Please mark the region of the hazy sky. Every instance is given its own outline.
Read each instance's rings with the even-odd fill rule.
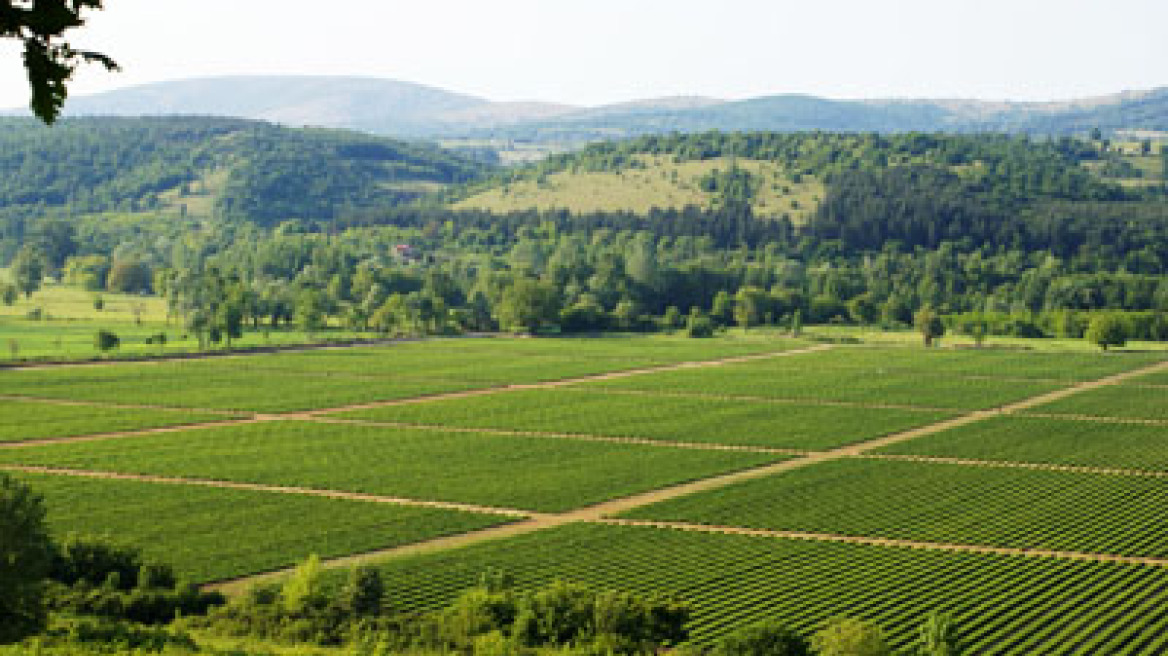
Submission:
[[[153,81],[220,74],[321,74],[377,76],[419,82],[500,100],[546,100],[592,104],[663,95],[704,95],[731,98],[798,92],[835,97],[972,97],[990,99],[1056,99],[1168,85],[1168,0],[413,0],[339,0],[106,0],[107,9],[95,14],[76,42],[109,53],[125,66],[122,74],[89,71],[77,79],[75,94]],[[28,98],[16,46],[0,45],[0,107],[24,105]]]

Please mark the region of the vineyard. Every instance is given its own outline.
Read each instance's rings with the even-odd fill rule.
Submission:
[[[324,557],[376,549],[477,529],[507,521],[504,517],[455,511],[204,487],[33,474],[19,474],[47,499],[50,526],[62,533],[108,536],[119,542],[143,545],[146,555],[174,565],[178,574],[191,581],[211,581],[284,567],[303,559],[306,547]]]
[[[1160,478],[908,462],[851,459],[835,461],[638,509],[626,515],[635,518],[709,525],[890,538],[946,544],[966,544],[1157,557],[1168,557],[1168,541],[1157,521],[1168,501],[1168,485]]]
[[[337,416],[369,420],[441,426],[482,427],[507,430],[536,431],[638,438],[654,440],[813,450],[831,448],[934,422],[949,416],[941,412],[900,409],[875,409],[714,398],[610,393],[597,393],[592,387],[521,391],[508,394],[444,400],[429,403],[392,406],[342,413]]]
[[[88,435],[104,433],[212,422],[226,417],[222,415],[208,413],[79,405],[65,405],[33,401],[0,399],[0,442],[12,442]]]
[[[288,421],[244,425],[75,444],[60,444],[0,452],[0,462],[78,469],[271,484],[548,511],[562,510],[777,460],[782,456],[731,452],[703,452],[636,445],[398,429]]]
[[[1168,472],[1168,440],[1163,425],[1074,420],[1057,418],[1014,416],[994,418],[881,449],[881,453],[1093,467]]]
[[[694,603],[693,640],[707,644],[727,631],[763,619],[775,619],[807,632],[828,619],[843,615],[870,618],[888,629],[897,642],[905,644],[929,610],[952,611],[970,639],[972,654],[1158,654],[1168,647],[1168,605],[1164,604],[1168,570],[1161,568],[839,544],[729,535],[713,535],[637,527],[577,525],[433,555],[388,562],[383,567],[397,609],[437,608],[474,583],[487,567],[501,568],[523,586],[534,586],[560,578],[592,585],[674,593]]]
[[[1159,388],[1128,385],[1103,388],[1037,407],[1035,411],[1055,414],[1074,415],[1168,421],[1168,388]]]
[[[1059,383],[1007,379],[1001,380],[930,373],[921,375],[909,370],[893,371],[875,368],[820,366],[815,354],[800,360],[801,369],[788,362],[777,365],[768,362],[732,364],[712,370],[676,370],[653,376],[625,378],[595,383],[600,388],[629,389],[658,392],[684,392],[747,397],[846,402],[866,404],[887,404],[925,408],[968,409],[990,408],[1058,389]]]
[[[0,370],[0,466],[44,494],[55,534],[106,534],[174,563],[183,577],[241,592],[258,575],[276,575],[313,552],[333,567],[368,561],[382,567],[397,611],[439,607],[495,567],[526,587],[564,579],[605,587],[674,593],[694,604],[693,641],[704,644],[757,619],[776,619],[806,634],[831,617],[854,616],[879,622],[902,645],[931,610],[951,610],[978,654],[1156,654],[1168,652],[1168,540],[1159,528],[1168,498],[1168,386],[1164,353],[1107,353],[819,344],[760,332],[706,340],[660,337],[553,339],[458,339],[169,361]]]

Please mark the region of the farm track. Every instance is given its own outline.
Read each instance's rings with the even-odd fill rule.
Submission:
[[[447,426],[435,424],[421,424],[313,416],[287,416],[282,418],[297,419],[308,422],[343,425],[350,425],[458,433],[568,440],[660,447],[693,450],[742,452],[781,455],[807,455],[814,452],[807,450],[763,447],[757,446],[696,442],[670,441],[635,437],[610,436],[580,433],[562,433],[477,427]]]
[[[567,391],[591,394],[703,399],[765,403],[780,405],[799,405],[867,409],[918,411],[923,412],[941,412],[958,413],[963,411],[958,408],[913,405],[846,401],[810,398],[771,397],[680,391],[642,390],[614,388],[568,388]]]
[[[327,560],[322,565],[328,568],[344,567],[398,557],[453,549],[498,539],[549,529],[573,523],[613,521],[610,516],[648,505],[835,460],[865,456],[868,451],[980,421],[992,417],[1007,415],[1104,386],[1120,383],[1130,378],[1168,369],[1168,360],[1090,381],[1078,382],[1064,388],[986,410],[979,410],[928,425],[827,451],[810,453],[805,456],[662,488],[561,513],[536,517],[517,523],[409,545]],[[1112,555],[1002,548],[1002,553],[1105,562],[1136,562],[1149,565],[1168,566],[1168,561],[1143,559]],[[254,583],[280,577],[291,570],[286,569],[217,583],[207,586],[231,595],[242,592]],[[804,539],[867,540],[867,544],[890,546],[910,546],[908,542],[887,541],[881,538],[803,534]],[[956,550],[984,549],[976,546],[916,542],[917,547]]]
[[[452,392],[321,409],[310,410],[293,414],[309,417],[325,414],[414,404],[526,390],[557,388],[587,382],[602,381],[679,370],[710,367],[812,353],[832,349],[831,344],[820,344],[805,348],[700,361],[690,361],[595,374],[534,383],[509,384]]]
[[[1100,475],[1154,478],[1168,478],[1168,471],[1161,471],[1065,464],[1000,460],[901,454],[875,454],[867,453],[855,457],[861,459],[955,465],[973,467],[1034,470]]]
[[[761,466],[687,482],[560,513],[542,514],[520,510],[282,486],[38,467],[2,466],[7,470],[171,484],[183,484],[422,506],[508,516],[518,520],[513,523],[396,547],[327,560],[325,567],[343,567],[395,557],[450,549],[581,522],[623,522],[609,517],[643,506],[830,461],[853,457],[944,462],[957,465],[1013,467],[1114,474],[1168,475],[1125,470],[1057,465],[872,454],[868,451],[998,416],[1019,413],[1049,402],[1153,372],[1168,370],[1167,361],[1094,380],[1071,383],[1067,387],[994,408],[969,412],[953,418],[826,451],[802,452],[766,448],[683,443],[680,448],[751,450],[797,457]],[[322,417],[328,413],[426,402],[522,390],[556,388],[583,382],[616,379],[673,370],[708,367],[815,352],[833,348],[825,344],[794,350],[679,363],[536,383],[502,386],[300,412],[278,413],[255,413],[243,418],[171,427],[3,444],[0,448],[16,446],[92,440],[284,420],[381,425],[453,431],[524,435],[561,439],[585,439],[627,442],[677,448],[679,443],[631,438],[408,425]],[[915,542],[851,536],[762,532],[779,537],[861,542],[875,545],[957,550],[972,550],[1069,559],[1126,562],[1168,567],[1168,561],[1108,555]],[[241,591],[254,582],[282,576],[287,569],[218,582],[209,586],[229,593]],[[1098,418],[1057,416],[1063,419],[1094,420]],[[65,401],[79,405],[115,405]],[[721,528],[702,527],[706,529],[728,532]],[[228,411],[217,411],[227,415],[239,415]]]
[[[76,361],[15,363],[8,362],[0,363],[0,370],[24,371],[69,368],[141,364],[149,365],[172,362],[180,362],[189,360],[226,359],[278,353],[288,353],[382,347],[402,343],[456,339],[475,339],[490,338],[492,335],[476,334],[470,334],[460,337],[412,337],[363,340],[346,343],[324,344],[292,344],[284,346],[270,346],[219,352],[200,352],[178,353],[160,356],[129,357],[120,359]]]
[[[705,533],[847,543],[886,547],[1034,557],[1097,562],[1107,562],[1158,567],[1168,567],[1168,559],[1081,552],[944,543],[826,533],[815,533],[795,531],[767,530],[673,522],[621,519],[603,519],[599,523],[624,526],[636,526]]]
[[[162,476],[35,466],[11,465],[0,465],[0,470],[98,479],[131,481],[158,484],[180,485],[322,497],[328,498],[459,511],[482,514],[489,514],[524,519],[538,516],[541,514],[525,510],[460,503],[425,500],[332,490],[206,479]]]
[[[654,373],[678,369],[705,367],[816,352],[830,349],[832,345],[820,344],[801,349],[731,357],[705,361],[692,361],[535,383],[515,385],[501,385],[471,390],[426,395],[373,403],[281,413],[248,412],[162,406],[84,401],[17,395],[0,395],[0,399],[18,400],[76,406],[111,407],[134,409],[184,411],[223,415],[230,418],[221,421],[192,423],[177,427],[149,428],[88,435],[0,443],[0,449],[26,447],[75,442],[85,442],[143,436],[153,434],[205,428],[216,428],[283,420],[320,421],[324,423],[340,423],[331,417],[322,419],[320,415],[348,411],[428,402],[530,389],[554,388],[586,381],[603,380]],[[567,439],[567,435],[548,435]],[[596,436],[596,441],[607,438]]]

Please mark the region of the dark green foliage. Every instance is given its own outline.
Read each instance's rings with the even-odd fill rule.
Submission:
[[[91,586],[99,586],[117,582],[112,587],[119,590],[130,590],[137,586],[144,564],[139,553],[134,549],[114,544],[104,540],[85,537],[69,536],[57,549],[52,561],[50,574],[52,579],[68,586],[85,583]],[[156,566],[151,568],[151,580],[167,577],[158,571]],[[173,585],[173,574],[168,579]]]
[[[918,311],[914,317],[914,324],[918,331],[922,336],[926,347],[932,347],[935,341],[941,338],[945,333],[946,328],[942,319],[929,307],[925,307]]]
[[[43,581],[49,570],[52,548],[45,524],[45,511],[40,497],[27,486],[0,472],[0,644],[17,641],[40,630],[44,626]]]
[[[136,549],[116,545],[100,539],[70,537],[55,550],[49,575],[54,584],[50,587],[49,604],[55,610],[149,624],[169,623],[177,615],[198,615],[206,613],[209,608],[225,602],[220,594],[200,592],[196,586],[178,583],[170,566],[145,562]]]
[[[1085,335],[1087,340],[1105,350],[1113,346],[1121,347],[1127,342],[1128,336],[1126,327],[1120,318],[1110,313],[1105,313],[1097,316],[1092,319]]]
[[[84,118],[63,120],[51,130],[25,119],[0,119],[0,232],[20,238],[42,221],[48,208],[75,213],[111,211],[143,212],[168,207],[162,195],[210,194],[222,218],[251,220],[270,225],[294,218],[331,220],[418,198],[419,184],[463,182],[477,175],[482,167],[434,148],[342,131],[291,129],[256,121],[206,117]],[[208,176],[225,169],[229,172],[222,188],[208,182]]]
[[[125,650],[140,650],[144,652],[160,652],[170,649],[196,650],[197,645],[189,636],[168,627],[140,626],[106,618],[69,620],[63,626],[55,628],[48,633],[46,642],[50,645],[59,640],[74,648],[84,645],[91,645],[96,653],[107,653],[110,648]]]
[[[116,348],[120,345],[120,338],[115,334],[106,330],[99,330],[96,334],[94,344],[98,351],[107,352]]]
[[[34,114],[46,123],[53,123],[59,115],[67,96],[66,84],[80,63],[100,63],[108,70],[117,70],[118,66],[111,58],[98,52],[74,49],[68,42],[61,40],[67,31],[84,25],[83,13],[89,10],[102,8],[102,0],[55,0],[51,2],[36,2],[31,4],[9,0],[1,0],[0,5],[0,38],[20,40],[23,45],[23,57],[31,90],[30,106]]]
[[[710,338],[714,336],[715,330],[714,324],[709,317],[701,314],[692,314],[687,318],[686,331],[686,335],[691,338]]]
[[[676,645],[687,638],[686,624],[690,614],[689,605],[665,596],[635,594],[617,591],[599,591],[578,584],[556,581],[548,586],[530,591],[518,591],[505,587],[480,587],[467,591],[445,609],[421,616],[410,626],[384,636],[391,644],[468,652],[485,639],[507,646],[507,653],[524,653],[528,649],[544,647],[591,647],[600,653],[619,654],[651,654],[663,647]]]
[[[715,647],[711,656],[810,656],[810,649],[806,640],[800,635],[780,624],[773,622],[760,622],[740,629],[722,638]]]
[[[960,633],[951,615],[934,612],[929,615],[920,629],[915,651],[916,656],[961,656],[964,652],[964,648]]]

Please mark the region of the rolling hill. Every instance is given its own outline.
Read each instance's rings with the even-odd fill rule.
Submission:
[[[194,218],[244,218],[264,224],[292,218],[329,219],[342,209],[382,208],[408,201],[452,183],[468,181],[479,174],[483,166],[438,149],[350,131],[288,128],[253,120],[202,117],[104,118],[65,119],[49,129],[30,119],[0,118],[0,226],[55,213],[74,215],[107,212],[156,212]]]
[[[379,78],[312,76],[234,76],[181,80],[143,85],[70,99],[67,111],[71,116],[125,116],[200,115],[250,118],[288,125],[343,128],[401,137],[496,142],[519,141],[566,147],[597,140],[674,132],[731,131],[837,131],[860,132],[948,131],[957,132],[1004,131],[1062,135],[1086,132],[1097,127],[1109,132],[1128,130],[1168,132],[1168,87],[1056,102],[997,102],[955,99],[893,99],[837,100],[797,94],[783,94],[733,101],[691,96],[639,100],[595,107],[581,107],[549,102],[499,102],[424,85]]]

